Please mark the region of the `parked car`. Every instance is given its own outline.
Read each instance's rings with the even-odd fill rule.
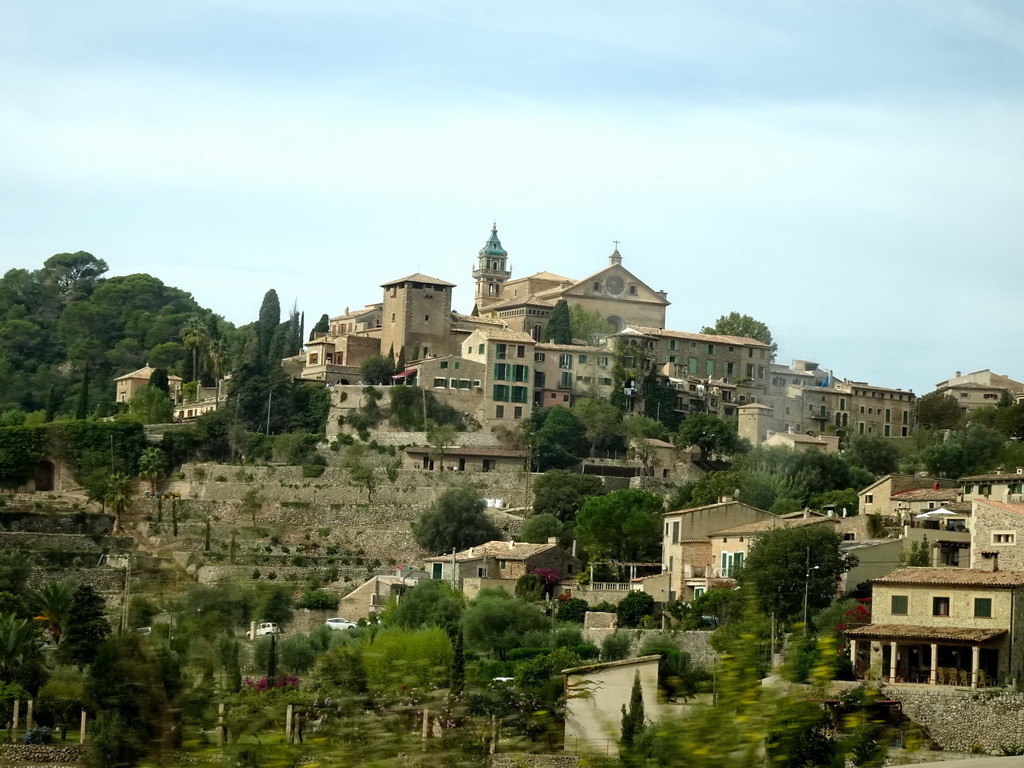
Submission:
[[[255,638],[248,638],[253,639],[269,635],[276,635],[282,633],[277,623],[265,622],[256,625],[255,634]]]
[[[327,626],[333,630],[344,630],[351,629],[357,626],[357,624],[342,618],[328,618],[325,623]]]

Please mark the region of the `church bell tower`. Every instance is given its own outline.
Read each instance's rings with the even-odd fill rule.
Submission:
[[[486,311],[488,307],[504,300],[503,288],[504,284],[511,276],[511,271],[507,264],[508,253],[502,248],[498,235],[495,222],[492,226],[491,235],[483,247],[478,253],[478,263],[472,274],[476,285],[475,304],[478,312],[482,314]]]

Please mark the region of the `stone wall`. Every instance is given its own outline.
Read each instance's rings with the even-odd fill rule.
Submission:
[[[69,743],[30,745],[14,743],[15,744],[0,744],[0,763],[44,765],[50,768],[76,768],[81,765],[88,750],[87,746]]]
[[[1024,693],[996,690],[981,690],[973,691],[942,687],[897,686],[883,686],[883,695],[902,702],[904,714],[923,728],[935,745],[946,751],[970,752],[979,748],[990,754],[1004,754],[1003,748],[1024,749]]]
[[[711,632],[701,631],[673,631],[630,629],[596,628],[586,628],[583,632],[583,640],[600,647],[605,637],[616,632],[630,636],[629,657],[637,656],[644,644],[653,639],[667,642],[689,655],[691,663],[697,668],[710,669],[718,655],[710,645]]]
[[[553,754],[549,755],[520,753],[516,754],[498,754],[490,757],[490,768],[576,768],[580,763],[580,759],[577,755],[561,754]]]
[[[101,553],[111,551],[127,551],[132,549],[133,540],[127,537],[97,536],[74,534],[23,532],[0,532],[0,550],[44,550],[66,552],[78,552]]]

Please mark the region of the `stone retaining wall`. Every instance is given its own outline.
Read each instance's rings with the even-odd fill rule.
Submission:
[[[113,518],[103,514],[81,511],[74,511],[60,506],[53,513],[19,510],[0,510],[0,531],[17,532],[98,535],[109,535],[113,527]]]
[[[902,702],[904,714],[922,727],[937,746],[946,751],[970,752],[979,748],[990,754],[1004,754],[1003,748],[1024,749],[1024,694],[996,689],[970,691],[942,686],[895,686],[883,686],[884,695]]]
[[[66,552],[87,552],[100,553],[112,551],[122,552],[132,550],[133,540],[127,537],[93,536],[80,534],[0,531],[0,550],[18,549],[23,550],[44,550]]]
[[[561,754],[548,755],[519,753],[520,754],[498,754],[490,757],[490,768],[576,768],[580,763],[580,759],[577,755]]]
[[[66,766],[80,766],[84,760],[88,747],[83,745],[75,744],[50,744],[30,745],[13,743],[15,744],[0,744],[0,763],[12,763],[45,765],[49,768],[56,768]]]

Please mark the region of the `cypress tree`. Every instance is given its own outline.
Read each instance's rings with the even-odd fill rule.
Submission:
[[[622,705],[621,738],[621,744],[624,750],[628,751],[645,729],[645,713],[639,671],[636,671],[628,711],[625,704]]]
[[[76,419],[83,420],[87,418],[89,410],[89,394],[90,370],[87,364],[84,369],[76,410]]]
[[[268,658],[267,673],[267,687],[273,689],[276,684],[277,658],[277,653],[276,634],[270,634],[270,650]]]
[[[325,312],[320,318],[314,326],[309,335],[309,341],[311,341],[318,335],[327,334],[330,329],[329,318]]]
[[[546,330],[546,340],[558,344],[572,344],[571,322],[569,310],[567,302],[563,299],[558,301],[551,312]]]
[[[150,378],[149,385],[157,388],[166,394],[170,394],[168,374],[166,368],[158,367],[153,372]]]
[[[455,639],[454,650],[454,654],[451,666],[450,679],[450,695],[457,696],[463,692],[465,685],[465,668],[464,639],[462,630],[460,628]]]
[[[56,400],[55,385],[51,385],[48,391],[45,406],[45,422],[49,423],[54,420],[56,409]]]
[[[269,358],[276,333],[281,322],[281,311],[279,298],[275,290],[271,289],[265,295],[260,309],[256,327],[259,351],[264,361]]]

